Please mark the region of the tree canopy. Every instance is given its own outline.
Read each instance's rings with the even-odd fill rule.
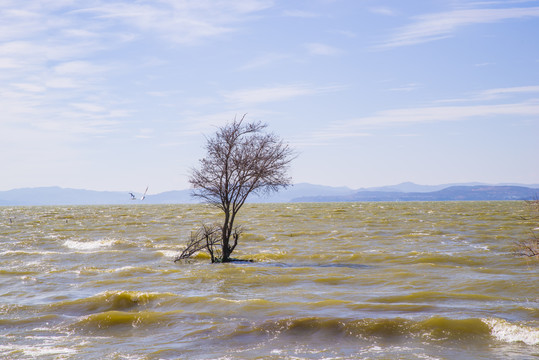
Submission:
[[[220,230],[220,236],[216,238],[215,226],[205,226],[198,231],[198,235],[192,235],[188,247],[192,255],[194,249],[206,249],[210,254],[213,262],[230,262],[230,255],[235,248],[242,230],[234,224],[237,214],[246,201],[250,194],[268,194],[291,185],[291,178],[287,175],[290,162],[294,159],[294,151],[275,134],[266,132],[267,125],[258,121],[247,123],[244,115],[240,120],[236,119],[232,122],[218,129],[214,136],[206,139],[206,156],[200,160],[199,167],[192,170],[189,180],[194,189],[194,196],[199,198],[223,211],[224,217]],[[220,247],[220,255],[215,255],[214,247]],[[178,259],[189,255],[182,253]]]

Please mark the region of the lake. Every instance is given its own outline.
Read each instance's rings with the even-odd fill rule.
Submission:
[[[218,221],[220,212],[205,205],[150,205],[116,206],[0,207],[0,358],[7,359],[530,359],[539,358],[539,263],[513,254],[515,242],[528,238],[536,224],[525,219],[526,207],[523,202],[390,202],[386,203],[322,203],[246,204],[238,219],[245,231],[233,256],[255,261],[251,263],[211,264],[206,253],[187,261],[173,263],[192,231],[204,222]]]

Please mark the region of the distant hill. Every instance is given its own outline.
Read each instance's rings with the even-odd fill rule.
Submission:
[[[479,185],[475,186],[451,186],[441,190],[429,192],[406,192],[384,191],[359,191],[347,196],[324,196],[295,198],[291,201],[298,202],[339,202],[362,201],[470,201],[505,200],[530,200],[539,196],[539,188],[531,188],[520,186],[500,186]]]
[[[39,188],[25,188],[6,191],[0,191],[0,206],[32,206],[37,205],[41,206],[54,205],[123,205],[142,203],[155,204],[195,203],[199,201],[190,197],[191,190],[173,191],[165,192],[154,195],[147,195],[144,201],[139,200],[142,194],[138,193],[133,193],[137,196],[137,200],[132,200],[129,191],[122,192],[85,190],[55,187],[41,187]]]
[[[487,185],[480,183],[475,182],[469,183],[455,183],[451,184],[431,185],[420,185],[410,182],[405,182],[400,184],[380,187],[374,187],[363,189],[359,189],[356,191],[371,191],[394,192],[432,192],[442,190],[449,187],[456,186],[470,186]],[[498,184],[501,185],[508,185],[506,184]]]
[[[252,196],[249,202],[254,203],[281,202],[335,202],[358,201],[450,201],[463,200],[516,200],[533,199],[539,197],[539,185],[524,186],[508,185],[472,185],[446,186],[440,189],[439,186],[425,186],[407,183],[392,186],[355,190],[345,187],[333,187],[304,183],[300,183],[268,196]],[[132,200],[128,192],[97,191],[54,187],[43,187],[39,188],[27,188],[4,191],[0,191],[0,206],[68,205],[103,205],[166,204],[199,203],[199,199],[193,198],[190,190],[170,191],[152,195],[147,195],[144,201],[139,201],[141,194],[136,193],[138,200]]]
[[[319,185],[315,185],[307,183],[299,183],[278,192],[267,196],[254,196],[248,200],[252,203],[284,202],[290,202],[297,198],[310,197],[323,195],[326,196],[347,196],[352,195],[355,191],[347,187],[334,187]]]
[[[142,194],[136,192],[137,200],[132,200],[129,191],[119,192],[98,191],[62,188],[58,187],[42,187],[38,188],[26,188],[7,191],[0,191],[0,206],[60,205],[99,205],[128,204],[180,204],[199,203],[200,200],[191,196],[192,190],[183,190],[169,191],[152,195],[147,195],[143,202],[139,200]],[[354,190],[344,187],[333,187],[303,183],[300,183],[268,196],[261,196],[253,195],[248,202],[255,203],[280,202],[290,202],[293,198],[321,196],[341,196],[353,194]]]

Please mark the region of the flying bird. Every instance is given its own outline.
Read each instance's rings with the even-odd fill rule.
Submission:
[[[144,193],[140,199],[141,201],[145,199],[148,189],[148,186],[147,186]],[[131,196],[131,200],[137,200],[137,198],[135,194],[131,192],[129,192],[130,196]]]
[[[141,198],[140,201],[141,199],[141,201],[145,199],[147,191],[148,191],[148,186],[147,186],[144,193]]]

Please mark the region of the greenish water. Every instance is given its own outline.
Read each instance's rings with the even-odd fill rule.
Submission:
[[[522,219],[526,208],[521,202],[427,202],[405,203],[260,204],[246,206],[239,220],[245,227],[245,234],[233,256],[254,259],[254,263],[213,264],[203,255],[185,263],[173,263],[190,232],[203,222],[217,220],[219,213],[204,205],[151,206],[33,207],[0,207],[0,358],[5,359],[530,359],[539,358],[539,317],[538,264],[512,254],[514,242],[529,237],[531,228],[538,226]]]

